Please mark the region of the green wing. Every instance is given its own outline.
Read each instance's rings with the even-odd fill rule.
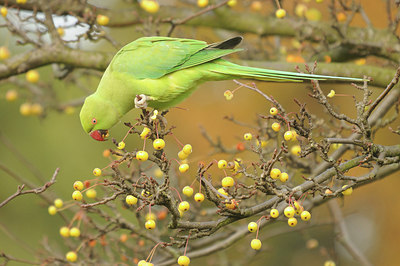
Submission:
[[[123,47],[115,56],[110,65],[111,71],[115,71],[123,73],[127,73],[136,79],[156,79],[173,72],[208,62],[238,51],[242,49],[228,49],[234,47],[241,41],[240,37],[233,38],[221,43],[207,45],[207,42],[190,39],[186,39],[162,37],[143,37]]]

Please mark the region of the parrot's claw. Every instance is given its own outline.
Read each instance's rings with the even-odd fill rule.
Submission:
[[[135,108],[138,108],[143,109],[147,107],[148,106],[148,102],[149,100],[153,100],[153,97],[148,96],[144,94],[139,94],[141,95],[136,95],[134,102],[135,104]]]

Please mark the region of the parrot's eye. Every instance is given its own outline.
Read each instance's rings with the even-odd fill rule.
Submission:
[[[97,121],[94,117],[92,120],[92,124],[96,124],[97,122]]]

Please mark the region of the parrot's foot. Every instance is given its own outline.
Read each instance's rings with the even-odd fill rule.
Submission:
[[[137,94],[134,101],[135,105],[135,108],[138,108],[143,109],[147,107],[148,106],[148,102],[149,100],[153,100],[153,97],[142,94],[138,95]]]

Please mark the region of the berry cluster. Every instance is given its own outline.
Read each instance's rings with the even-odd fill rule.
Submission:
[[[307,199],[308,192],[299,197],[284,192],[297,181],[296,176],[285,163],[284,158],[293,158],[300,160],[301,149],[296,131],[289,129],[281,136],[267,126],[267,134],[260,137],[260,131],[243,133],[244,151],[251,151],[264,157],[271,156],[270,160],[263,159],[262,163],[246,162],[239,158],[214,160],[208,164],[200,161],[195,180],[188,184],[180,173],[187,173],[189,169],[188,159],[193,150],[192,144],[183,145],[165,125],[161,118],[164,114],[144,110],[142,116],[135,125],[126,124],[129,130],[119,143],[113,139],[114,149],[108,149],[103,152],[104,157],[111,160],[108,166],[93,169],[94,180],[77,181],[73,184],[72,203],[67,205],[81,207],[68,226],[60,228],[60,236],[81,239],[88,245],[95,239],[86,238],[86,231],[82,236],[80,229],[88,223],[85,208],[102,210],[97,205],[103,205],[116,208],[114,201],[123,196],[123,209],[134,213],[137,221],[135,227],[144,229],[152,235],[157,235],[166,230],[165,218],[170,217],[169,227],[183,229],[184,225],[196,227],[198,223],[196,218],[207,214],[207,205],[214,204],[216,208],[213,212],[224,217],[239,217],[244,210],[248,210],[251,203],[266,195],[278,196],[274,206],[264,210],[269,212],[257,221],[248,223],[248,230],[257,234],[251,241],[251,248],[257,250],[262,249],[262,243],[258,236],[262,221],[277,220],[285,220],[290,227],[295,227],[300,219],[306,222],[312,218],[310,212],[304,209],[303,202]],[[178,265],[189,265],[191,259],[185,254],[189,239],[201,237],[199,232],[190,230],[185,236],[183,230],[169,242],[158,242],[146,259],[141,260],[134,258],[138,265],[153,265],[151,261],[157,247],[173,245],[182,246],[186,242],[185,252],[178,259]],[[278,120],[277,124],[283,123],[289,127],[287,116],[281,113],[278,108],[272,107],[269,111],[270,119]],[[143,142],[143,148],[131,151],[125,140],[131,135],[137,135],[137,139]],[[345,186],[336,192],[326,190],[322,195],[327,196],[339,193],[350,195],[353,188]],[[175,146],[168,142],[174,139],[179,147],[177,158],[167,159],[170,154],[169,148]],[[54,205],[49,207],[49,213],[53,215],[66,208],[58,200]],[[276,149],[269,152],[274,137],[283,144],[279,153]],[[76,261],[79,248],[66,254],[67,261]],[[95,187],[99,187],[107,196],[99,199]],[[124,220],[116,220],[101,212],[108,219],[126,225]],[[180,164],[175,172],[171,168],[175,160]],[[121,236],[120,242],[126,243],[128,235]],[[172,181],[176,182],[179,189],[169,184]],[[148,147],[149,141],[152,145],[151,154]],[[127,164],[127,171],[120,166]],[[107,242],[98,237],[103,244]],[[292,145],[291,150],[285,145]],[[280,201],[281,196],[287,200]],[[217,174],[218,178],[211,178]],[[147,235],[141,234],[145,239]]]

